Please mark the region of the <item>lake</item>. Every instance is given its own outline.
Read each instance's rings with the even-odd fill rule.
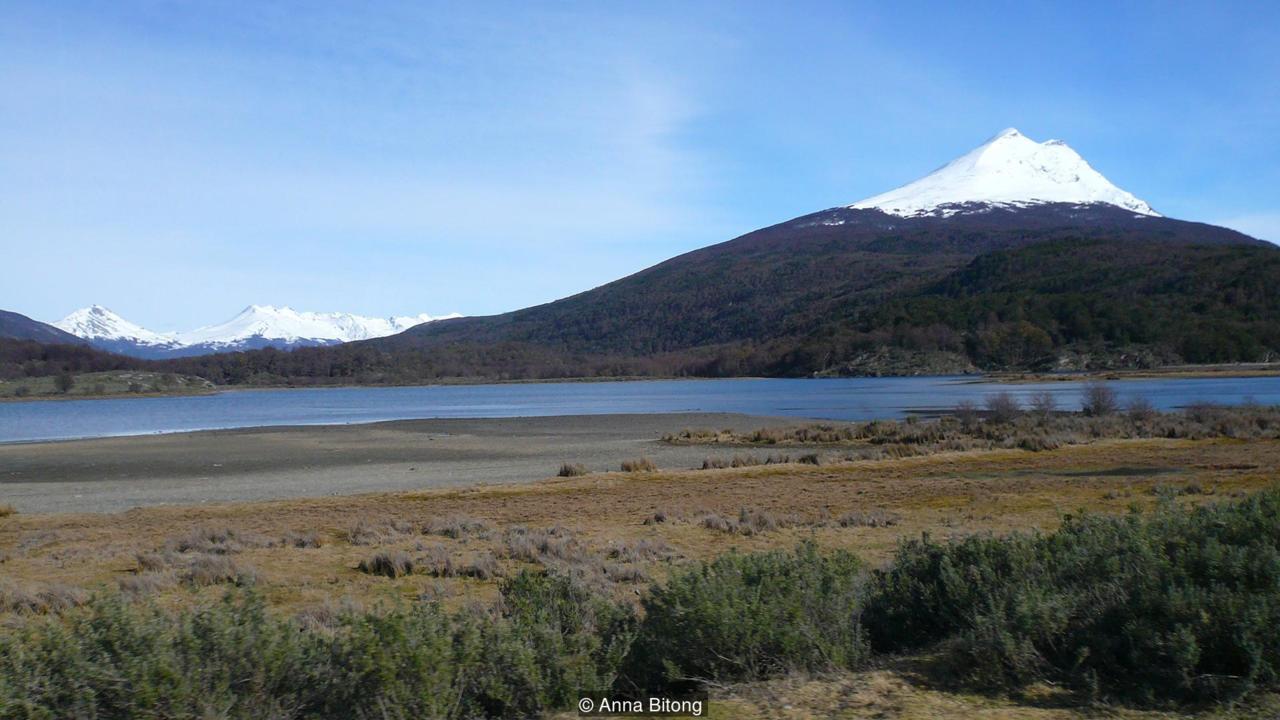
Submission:
[[[951,408],[964,399],[980,404],[985,396],[1005,390],[1023,399],[1043,390],[1055,394],[1062,409],[1078,409],[1083,383],[1062,381],[1034,384],[977,383],[972,377],[931,377],[923,378],[750,379],[545,383],[369,388],[332,388],[226,391],[204,396],[40,401],[0,403],[0,442],[21,442],[263,426],[349,424],[404,419],[512,417],[630,413],[720,412],[846,420],[888,419]],[[1159,409],[1173,409],[1199,402],[1280,404],[1280,377],[1109,380],[1122,399],[1143,396]]]

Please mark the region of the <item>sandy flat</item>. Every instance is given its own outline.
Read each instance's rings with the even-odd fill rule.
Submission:
[[[553,476],[562,462],[582,463],[592,470],[616,470],[623,460],[646,456],[665,469],[698,467],[709,452],[706,447],[678,447],[658,442],[662,434],[690,427],[750,429],[794,423],[798,420],[729,414],[643,414],[494,419],[447,419],[400,421],[361,425],[258,428],[56,442],[0,445],[0,502],[11,503],[22,512],[114,512],[142,506],[288,498],[529,481]]]

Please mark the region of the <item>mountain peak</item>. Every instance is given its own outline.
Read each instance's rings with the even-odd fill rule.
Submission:
[[[241,311],[240,315],[265,314],[273,314],[290,313],[295,312],[286,306],[282,306],[250,304]]]
[[[130,322],[104,306],[96,303],[71,313],[52,325],[64,331],[88,340],[118,340],[125,339],[145,345],[171,345],[175,342],[173,336],[154,332]]]
[[[885,193],[868,198],[848,206],[854,209],[877,209],[887,213],[906,217],[930,215],[946,216],[971,210],[970,204],[1020,207],[1045,203],[1110,204],[1145,216],[1159,216],[1148,204],[1111,183],[1062,140],[1051,140],[1039,144],[1014,128],[1007,128],[976,148],[922,178]]]

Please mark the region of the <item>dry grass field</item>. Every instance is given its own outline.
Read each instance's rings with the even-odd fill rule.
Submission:
[[[115,514],[16,514],[0,517],[0,611],[10,616],[74,605],[90,593],[120,590],[176,606],[217,598],[228,584],[253,584],[281,614],[321,616],[343,605],[375,606],[428,595],[459,605],[487,601],[496,594],[496,579],[534,565],[560,568],[623,598],[634,598],[677,565],[731,551],[790,547],[807,538],[823,547],[850,549],[874,564],[884,562],[903,538],[1054,529],[1065,515],[1083,510],[1112,513],[1153,506],[1159,495],[1176,495],[1179,502],[1200,503],[1241,496],[1280,480],[1280,440],[1111,440],[1048,451],[984,450],[825,465],[789,464],[707,470],[598,473],[517,485],[214,505],[143,508]],[[957,717],[1056,718],[1092,716],[1173,717],[1129,710],[1065,707],[1051,687],[1017,698],[977,696],[943,686],[915,658],[869,671],[823,678],[797,678],[714,689],[718,717]],[[1280,709],[1263,700],[1263,706],[1213,711],[1216,716],[1275,716]]]

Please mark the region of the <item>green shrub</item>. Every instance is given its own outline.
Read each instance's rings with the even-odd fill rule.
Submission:
[[[268,618],[258,597],[247,594],[201,611],[171,617],[152,605],[128,603],[119,598],[95,598],[84,612],[28,623],[0,636],[0,715],[7,718],[118,717],[287,717],[286,709],[311,703],[313,670],[323,663],[323,645],[319,637],[302,634]]]
[[[131,718],[135,717],[302,718],[524,718],[569,705],[580,695],[608,690],[634,633],[634,615],[561,577],[525,573],[502,586],[501,613],[449,613],[436,602],[422,602],[384,612],[345,612],[326,629],[309,628],[268,613],[261,597],[251,591],[235,590],[215,605],[171,614],[150,603],[127,601],[120,596],[94,598],[82,609],[30,620],[0,634],[0,718]]]
[[[1067,518],[1062,528],[1051,535],[1020,535],[1002,539],[971,538],[942,546],[925,540],[903,544],[892,567],[877,573],[865,618],[875,648],[895,652],[943,641],[949,658],[984,685],[1016,686],[1040,679],[1060,680],[1090,694],[1154,703],[1235,699],[1260,686],[1275,687],[1280,677],[1280,492],[1275,489],[1236,503],[1185,510],[1166,500],[1151,516]]]
[[[866,658],[867,650],[860,622],[861,563],[849,553],[820,554],[812,544],[804,544],[791,553],[778,551],[747,555],[732,553],[673,576],[667,585],[653,589],[643,601],[644,618],[627,667],[627,678],[634,687],[654,691],[680,688],[706,680],[721,682],[764,678],[794,670],[820,670],[856,667]]]
[[[520,717],[531,716],[538,708],[571,707],[583,694],[606,694],[613,684],[622,662],[630,649],[635,632],[636,620],[633,611],[593,594],[589,589],[565,576],[524,571],[502,584],[501,615],[507,622],[502,626],[506,634],[486,658],[497,670],[512,666],[523,666],[523,685],[507,683],[508,689],[515,690],[503,699]]]

